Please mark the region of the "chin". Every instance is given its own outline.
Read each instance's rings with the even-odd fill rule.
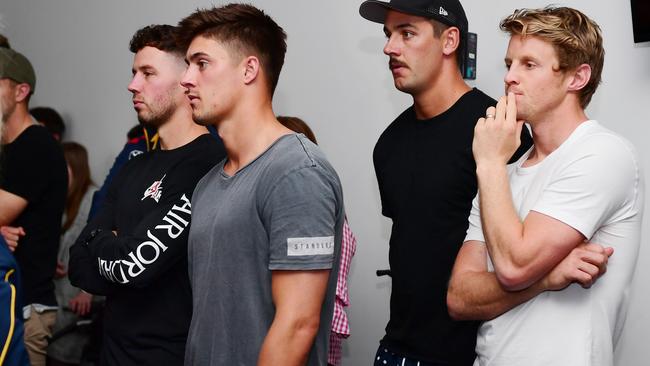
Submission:
[[[529,117],[531,116],[527,113],[523,112],[518,112],[516,117],[517,121],[521,121],[522,120],[526,122],[529,122]]]
[[[214,125],[214,121],[208,116],[202,115],[193,114],[192,118],[196,124],[203,126],[207,126]]]
[[[396,82],[394,84],[396,89],[402,92],[409,94],[413,94],[413,90],[412,86],[406,85]]]

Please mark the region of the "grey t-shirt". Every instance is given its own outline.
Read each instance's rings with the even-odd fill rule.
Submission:
[[[330,324],[332,318],[344,212],[342,192],[338,176],[318,147],[300,134],[290,134],[280,138],[261,155],[230,177],[223,171],[224,161],[217,165],[198,183],[192,198],[193,217],[189,237],[189,269],[193,295],[193,316],[189,332],[185,360],[185,365],[255,365],[264,339],[273,320],[275,310],[272,298],[271,275],[273,270],[304,270],[331,269],[326,296],[321,312],[320,327],[306,365],[326,365]]]

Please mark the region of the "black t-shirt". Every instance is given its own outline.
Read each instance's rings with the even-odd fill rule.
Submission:
[[[471,203],[477,192],[476,167],[472,152],[472,142],[475,123],[495,101],[476,88],[465,94],[448,110],[429,120],[417,120],[413,106],[404,112],[381,134],[374,151],[374,162],[382,204],[382,213],[393,220],[390,242],[389,259],[392,276],[392,290],[390,304],[390,317],[382,344],[403,355],[424,361],[452,365],[469,365],[473,363],[478,322],[466,321],[454,321],[449,317],[446,302],[447,286],[455,259],[466,234]],[[522,145],[515,155],[519,156],[531,146],[532,142],[527,130],[522,131]]]
[[[192,301],[187,262],[187,244],[191,211],[190,200],[196,184],[210,169],[225,157],[223,145],[208,133],[183,146],[172,150],[154,150],[134,158],[127,163],[111,182],[105,202],[96,215],[85,228],[70,252],[70,279],[72,284],[92,293],[107,295],[105,312],[104,335],[101,361],[102,365],[182,365],[192,310]]]
[[[51,306],[57,305],[54,293],[54,284],[52,280],[56,269],[57,255],[60,238],[62,217],[67,193],[67,168],[61,147],[43,126],[33,125],[26,129],[12,142],[2,147],[0,174],[0,188],[28,200],[27,208],[10,224],[14,226],[22,226],[27,234],[20,241],[14,254],[21,269],[24,292],[23,304],[41,304]]]

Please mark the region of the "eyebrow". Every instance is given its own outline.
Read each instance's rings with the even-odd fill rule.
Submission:
[[[136,68],[132,68],[132,72],[134,75],[137,71],[148,70],[154,70],[155,72],[155,68],[153,66],[145,64],[146,65],[141,65]]]
[[[209,55],[207,53],[201,52],[196,52],[194,53],[185,59],[186,63],[188,63],[202,57],[208,57],[209,59]]]
[[[523,56],[517,58],[520,59],[522,63],[529,62],[533,62],[539,64],[543,61],[535,57],[527,55],[523,55]],[[504,60],[505,63],[509,63],[508,62],[512,63],[512,59],[508,57],[505,57]]]
[[[397,30],[407,28],[417,28],[411,23],[402,23],[395,26],[396,31]],[[385,34],[386,33],[390,31],[390,30],[384,25],[383,29]]]

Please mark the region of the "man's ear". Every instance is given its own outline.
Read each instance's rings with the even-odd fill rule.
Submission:
[[[460,41],[460,30],[456,27],[450,27],[444,31],[441,35],[441,39],[443,46],[443,53],[447,56],[451,55],[454,52],[459,49]]]
[[[587,64],[580,64],[574,71],[568,73],[570,78],[569,83],[567,87],[569,91],[578,91],[585,87],[589,81],[591,76],[591,67]]]
[[[29,84],[25,83],[20,83],[16,85],[15,91],[15,95],[14,95],[16,102],[22,102],[26,100],[29,96],[31,92],[31,88]]]
[[[261,66],[259,60],[256,56],[247,56],[244,60],[243,64],[244,66],[244,82],[246,85],[250,84],[257,78],[260,71]]]

